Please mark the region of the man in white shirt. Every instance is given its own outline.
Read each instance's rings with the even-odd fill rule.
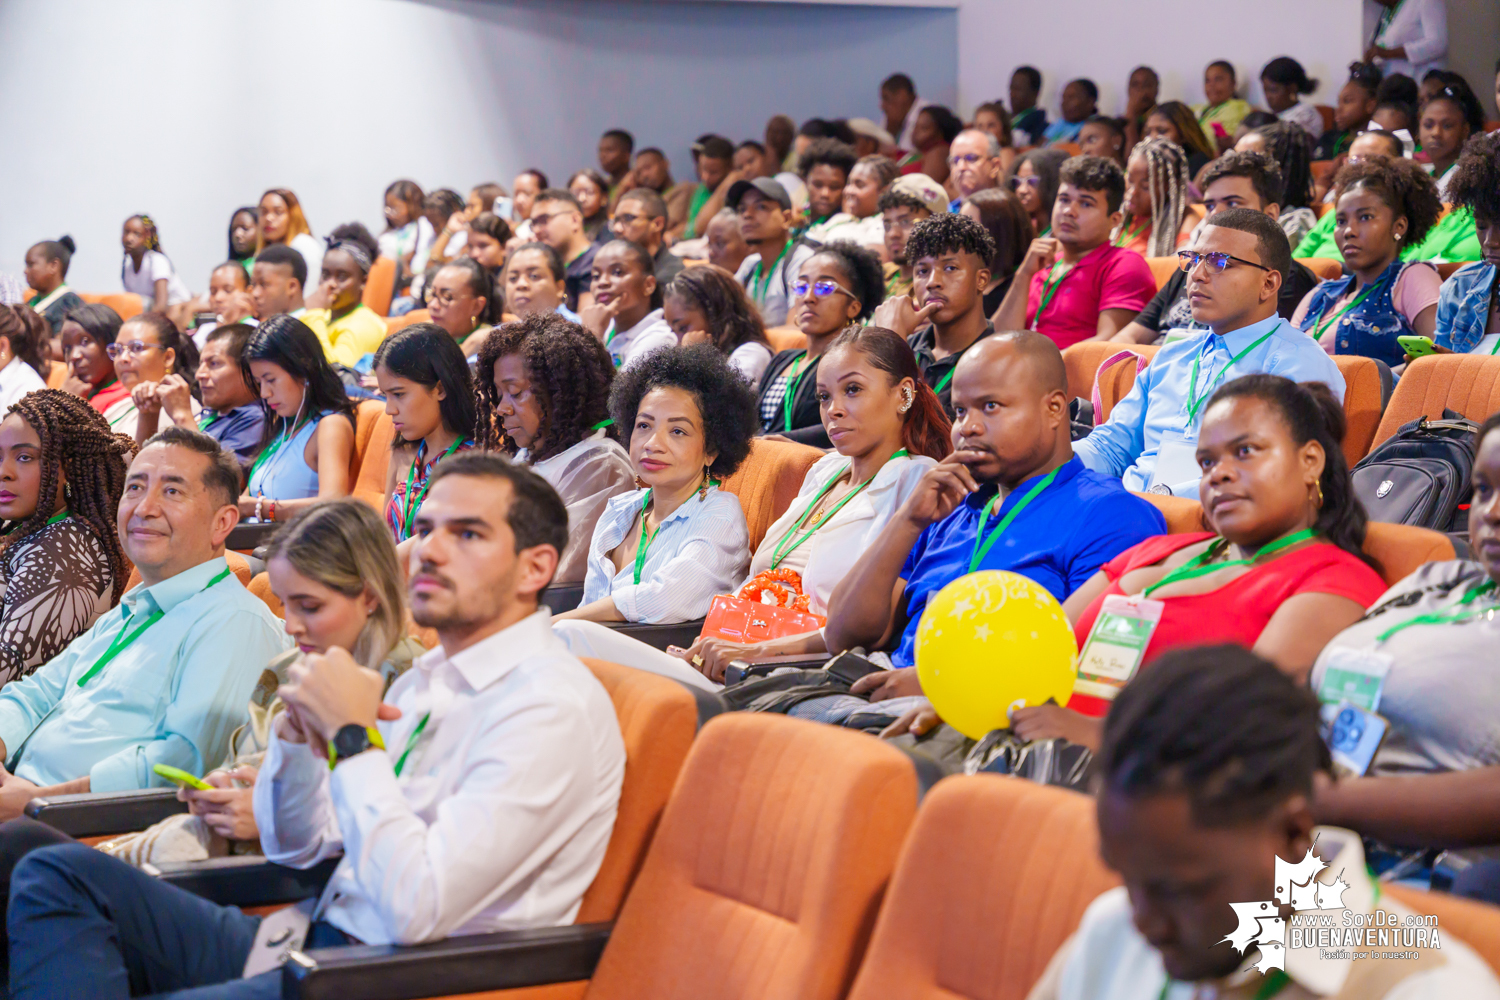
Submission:
[[[1446,927],[1411,924],[1412,911],[1389,897],[1367,873],[1360,837],[1352,831],[1314,825],[1311,803],[1316,783],[1331,781],[1314,695],[1267,661],[1235,645],[1180,650],[1162,656],[1121,691],[1106,720],[1102,749],[1095,761],[1101,781],[1097,807],[1101,856],[1125,884],[1096,898],[1029,995],[1029,1000],[1302,1000],[1319,997],[1401,1000],[1434,997],[1497,1000],[1500,986],[1489,967]]]
[[[569,923],[602,862],[615,817],[624,769],[624,747],[609,697],[594,677],[551,636],[548,613],[537,604],[567,540],[566,513],[556,493],[536,474],[495,455],[473,452],[448,459],[436,472],[416,522],[408,581],[413,618],[437,630],[442,645],[418,660],[381,701],[382,679],[338,648],[293,665],[280,693],[287,706],[256,781],[255,812],[267,858],[297,868],[345,854],[316,909],[304,947],[425,942],[453,936]],[[200,987],[194,997],[280,998],[280,972],[240,979],[262,920],[170,887],[87,846],[64,845],[33,851],[15,868],[10,913],[13,994],[92,997],[164,992]]]

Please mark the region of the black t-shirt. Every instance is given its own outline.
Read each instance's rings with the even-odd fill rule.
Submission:
[[[1186,273],[1178,269],[1139,314],[1135,317],[1135,321],[1161,334],[1174,327],[1185,327],[1192,317],[1186,311]],[[1302,299],[1319,281],[1316,275],[1294,259],[1290,273],[1279,291],[1277,313],[1284,318],[1290,320]]]
[[[908,344],[912,349],[924,381],[933,388],[949,418],[953,416],[951,397],[951,381],[952,373],[962,355],[973,346],[939,360],[934,358],[935,328],[930,323],[918,330],[908,338]],[[987,321],[984,330],[974,343],[993,335],[995,331],[993,323]]]
[[[565,269],[565,290],[568,308],[576,312],[580,295],[591,288],[591,272],[592,262],[600,244],[590,244],[586,250],[573,260],[567,263]]]

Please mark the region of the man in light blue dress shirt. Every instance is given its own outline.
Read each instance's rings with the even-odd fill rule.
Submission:
[[[223,555],[225,539],[238,520],[239,468],[233,457],[203,433],[173,426],[150,439],[129,467],[116,524],[124,548],[144,582],[126,593],[120,603],[31,676],[0,688],[0,820],[18,816],[28,800],[39,795],[127,790],[167,784],[152,771],[155,764],[171,765],[198,775],[225,756],[230,735],[245,719],[247,702],[266,664],[289,645],[280,621],[231,573]]]
[[[1129,491],[1177,494],[1197,499],[1200,476],[1195,457],[1197,436],[1208,399],[1225,382],[1254,372],[1278,375],[1300,382],[1324,381],[1341,402],[1346,385],[1333,359],[1309,336],[1277,315],[1278,292],[1291,266],[1291,249],[1277,221],[1251,209],[1233,208],[1212,215],[1196,234],[1191,252],[1199,256],[1188,275],[1188,291],[1193,319],[1210,327],[1163,346],[1111,413],[1109,420],[1073,446],[1076,453],[1091,470],[1121,478]]]

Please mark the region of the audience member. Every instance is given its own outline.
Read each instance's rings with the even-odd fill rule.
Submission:
[[[232,213],[227,232],[227,260],[236,262],[242,265],[248,278],[254,258],[258,229],[258,210],[253,206],[242,206]]]
[[[824,243],[846,240],[877,250],[883,245],[885,228],[879,208],[880,199],[900,173],[894,161],[883,155],[869,155],[858,160],[849,175],[842,194],[842,210],[820,224],[810,227],[804,235],[811,242]]]
[[[262,196],[258,204],[259,228],[255,252],[257,261],[269,246],[284,245],[296,251],[303,257],[306,275],[320,275],[324,244],[313,236],[299,201],[294,193],[288,189],[269,189]]]
[[[1045,237],[1051,234],[1053,209],[1058,189],[1061,165],[1069,158],[1065,151],[1054,149],[1040,149],[1027,152],[1016,160],[1006,182],[1031,217],[1033,228],[1038,237]]]
[[[1061,107],[1062,119],[1048,126],[1043,135],[1048,144],[1075,141],[1084,121],[1091,116],[1098,114],[1098,89],[1092,80],[1080,78],[1069,82],[1064,88],[1061,97]]]
[[[1429,169],[1437,185],[1440,200],[1448,201],[1448,176],[1459,157],[1465,143],[1471,135],[1483,133],[1484,128],[1483,113],[1478,100],[1462,79],[1449,83],[1422,104],[1420,111],[1420,144],[1429,161]]]
[[[565,272],[560,257],[546,243],[523,243],[511,252],[504,271],[504,302],[509,312],[520,317],[533,314],[556,313],[573,322],[578,322],[578,316],[565,305]],[[472,357],[484,339],[471,336],[464,344],[465,354]]]
[[[1231,150],[1215,160],[1203,174],[1203,205],[1208,217],[1223,209],[1244,208],[1259,211],[1273,219],[1280,216],[1279,200],[1284,185],[1277,165],[1263,154]],[[1197,325],[1192,315],[1186,272],[1177,269],[1143,310],[1113,339],[1125,343],[1152,344],[1172,334],[1168,331],[1194,329]],[[1294,259],[1278,294],[1276,313],[1286,319],[1292,318],[1304,296],[1320,281],[1312,271]]]
[[[536,197],[544,190],[549,189],[549,183],[545,174],[538,169],[528,168],[517,175],[512,184],[513,197],[511,222],[516,223],[517,235],[521,235],[520,231],[524,226],[525,232],[523,242],[536,238],[529,224],[530,217]]]
[[[634,151],[634,138],[629,132],[616,128],[605,132],[598,141],[597,153],[600,171],[608,180],[609,187],[605,191],[606,197],[611,201],[624,189],[619,186],[629,170],[632,155]],[[570,180],[569,187],[573,186]]]
[[[1156,134],[1148,125],[1149,136],[1132,149],[1125,174],[1127,183],[1123,203],[1123,216],[1112,237],[1112,244],[1152,258],[1170,256],[1187,243],[1200,219],[1189,205],[1192,170],[1187,151],[1180,144]],[[1150,122],[1153,126],[1159,119],[1161,107],[1151,113]]]
[[[895,139],[895,144],[898,148],[909,151],[917,148],[915,137],[917,116],[930,102],[919,99],[912,79],[904,73],[894,73],[881,83],[879,96],[881,110],[885,119],[885,128]]]
[[[738,215],[733,209],[725,208],[717,213],[710,222],[704,235],[709,263],[732,274],[736,274],[752,250],[745,241],[741,229]]]
[[[1012,117],[1011,126],[1015,144],[1022,148],[1039,144],[1044,136],[1048,126],[1045,110],[1037,105],[1042,86],[1042,75],[1035,67],[1021,66],[1014,71],[1008,85],[1008,92]]]
[[[902,174],[926,174],[942,185],[949,179],[948,158],[952,142],[963,129],[962,123],[948,108],[930,103],[917,112],[915,125],[912,132],[914,150],[897,162]]]
[[[752,179],[758,176],[772,176],[777,172],[768,161],[764,145],[756,140],[744,140],[735,146],[732,162],[733,169],[746,179]]]
[[[1156,293],[1155,280],[1141,255],[1110,244],[1110,232],[1119,226],[1126,179],[1114,162],[1096,157],[1075,157],[1062,164],[1049,232],[1034,239],[994,320],[1001,329],[1031,329],[1051,337],[1062,348],[1088,339],[1109,339],[1122,329]]]
[[[462,210],[450,216],[444,226],[437,234],[430,253],[430,260],[442,262],[450,261],[469,252],[469,241],[472,225],[479,216],[487,214],[502,218],[509,215],[510,198],[506,194],[502,185],[492,182],[486,182],[471,189]]]
[[[68,368],[65,361],[60,330],[52,333],[47,321],[38,313],[18,300],[9,306],[26,332],[18,342],[30,352],[33,359],[32,368],[45,379],[48,388],[63,388],[69,376]]]
[[[306,313],[305,298],[307,273],[305,259],[301,253],[290,247],[272,244],[259,251],[252,267],[249,293],[254,309],[255,318],[262,322],[279,313],[285,313],[299,319]]]
[[[317,337],[328,361],[354,367],[364,355],[373,353],[387,333],[383,318],[363,303],[364,287],[378,250],[375,239],[361,223],[350,223],[336,227],[328,238],[327,247],[322,259],[319,292],[325,307],[306,311],[301,320]]]
[[[640,488],[611,498],[594,528],[580,607],[553,620],[671,623],[704,617],[713,598],[741,579],[749,562],[748,530],[738,498],[718,488],[747,458],[755,428],[753,391],[719,352],[706,345],[659,349],[618,374],[610,391],[610,412],[616,428],[630,427],[629,454]],[[564,628],[557,633],[566,644],[569,633]]]
[[[1278,296],[1291,267],[1290,249],[1281,229],[1264,214],[1247,207],[1218,211],[1200,227],[1189,250],[1178,252],[1186,271],[1192,318],[1209,328],[1164,345],[1103,423],[1077,443],[1076,450],[1089,469],[1122,478],[1127,489],[1196,497],[1201,473],[1196,456],[1204,402],[1227,380],[1254,373],[1282,375],[1295,381],[1323,381],[1340,401],[1346,384],[1333,361],[1316,343],[1277,315]]]
[[[214,318],[193,327],[191,335],[194,343],[200,350],[210,334],[220,324],[248,322],[255,326],[255,307],[250,291],[250,271],[240,262],[229,260],[219,265],[211,272],[206,300],[207,310]]]
[[[375,355],[373,373],[385,403],[385,413],[391,417],[395,437],[391,447],[384,501],[385,519],[397,543],[408,540],[427,491],[430,475],[436,465],[454,453],[474,448],[478,437],[474,383],[466,359],[449,332],[431,323],[418,323],[397,332],[381,344]]]
[[[726,203],[728,188],[742,178],[732,177],[733,143],[721,136],[710,134],[698,138],[692,148],[698,182],[693,189],[687,211],[687,224],[681,239],[690,240],[705,234],[709,222]]]
[[[1262,68],[1260,79],[1267,106],[1283,121],[1298,125],[1310,137],[1316,137],[1323,132],[1323,119],[1315,106],[1300,101],[1301,96],[1318,90],[1318,81],[1308,77],[1301,63],[1291,57],[1281,56],[1270,61]]]
[[[493,306],[491,300],[494,295],[494,280],[490,272],[482,263],[471,257],[459,257],[438,269],[434,274],[427,297],[429,315],[432,322],[447,332],[456,343],[462,345],[474,338],[481,338],[487,334],[499,312]]]
[[[239,360],[255,329],[245,324],[226,324],[217,326],[204,345],[194,379],[200,391],[202,406],[198,427],[238,460],[246,475],[258,454],[265,436],[266,410]],[[162,406],[174,426],[190,426],[191,398],[185,377],[173,375],[162,381],[165,391],[158,391]]]
[[[1334,126],[1322,133],[1315,146],[1312,154],[1313,160],[1332,160],[1345,152],[1355,136],[1366,128],[1378,104],[1376,96],[1381,79],[1379,68],[1368,63],[1354,62],[1349,67],[1350,76],[1339,92],[1334,110]]]
[[[244,589],[224,560],[224,540],[238,519],[234,503],[239,477],[238,466],[206,434],[173,426],[156,435],[135,457],[126,473],[116,523],[122,549],[143,581],[34,674],[0,688],[0,753],[12,766],[4,781],[0,816],[15,818],[30,799],[41,795],[128,790],[164,784],[152,766],[164,763],[197,774],[223,757],[232,728],[268,660],[286,646],[278,623],[264,603]],[[126,442],[107,438],[119,454],[129,450]],[[111,564],[111,575],[125,573],[124,564]]]
[[[1145,136],[1148,115],[1158,106],[1160,92],[1160,78],[1156,71],[1149,66],[1141,65],[1132,70],[1127,81],[1125,108],[1121,123],[1132,147]],[[1180,140],[1175,140],[1181,145],[1186,145]]]
[[[909,349],[896,333],[873,326],[849,326],[839,335],[820,368],[818,389],[822,419],[836,449],[808,470],[797,498],[769,529],[750,564],[747,578],[732,592],[752,601],[760,589],[780,588],[813,614],[825,614],[830,594],[860,554],[904,504],[927,470],[949,451],[951,426],[932,392],[922,382]],[[819,654],[827,650],[820,630],[757,643],[740,643],[702,636],[686,649],[658,650],[592,622],[564,622],[557,627],[575,652],[673,677],[687,684],[714,689],[723,684],[726,666],[735,658]]]
[[[584,236],[591,242],[599,243],[602,237],[607,240],[610,227],[611,182],[591,167],[576,172],[569,180],[567,188],[579,205]]]
[[[767,327],[786,323],[792,298],[791,285],[814,250],[807,245],[797,243],[791,236],[793,216],[790,197],[779,182],[770,178],[736,181],[729,191],[725,203],[738,214],[742,237],[752,253],[744,259],[735,275],[750,295]]]
[[[1124,150],[1127,144],[1126,131],[1119,119],[1101,115],[1095,115],[1084,121],[1077,138],[1081,155],[1099,156],[1113,161],[1123,169],[1126,165]]]
[[[846,124],[854,135],[854,147],[858,156],[862,159],[869,156],[884,155],[884,151],[895,147],[896,141],[894,136],[871,119],[860,117],[856,117],[847,120]],[[752,143],[759,148],[763,157],[765,156],[764,147],[759,143],[747,140],[740,148]]]
[[[972,127],[993,137],[999,143],[1001,150],[1002,173],[1007,173],[1017,154],[1010,115],[1002,101],[996,100],[979,105],[975,110]]]
[[[191,393],[187,380],[187,373],[196,373],[199,360],[196,346],[161,312],[145,312],[123,323],[116,340],[105,349],[113,361],[117,378],[130,393],[102,413],[112,430],[133,438],[139,446],[155,434],[164,415],[170,425],[196,428],[201,405]],[[189,393],[185,406],[163,411],[163,397],[180,383]],[[186,417],[182,424],[177,424],[176,417]]]
[[[1448,190],[1456,213],[1465,211],[1472,215],[1482,252],[1481,261],[1458,269],[1443,285],[1436,315],[1436,346],[1439,351],[1448,350],[1461,353],[1496,354],[1500,347],[1500,312],[1495,293],[1497,269],[1500,265],[1500,136],[1489,134],[1470,139],[1451,177]]]
[[[791,159],[796,130],[795,124],[789,116],[782,114],[777,114],[768,119],[763,136],[767,159],[767,165],[774,170],[789,170],[793,164]]]
[[[239,360],[247,380],[254,384],[272,416],[266,423],[260,453],[250,469],[245,493],[239,499],[240,516],[266,522],[286,519],[315,500],[348,495],[352,486],[349,467],[354,448],[355,413],[340,379],[324,357],[315,334],[304,323],[289,316],[275,316],[259,327],[251,336]]]
[[[422,273],[436,236],[435,228],[424,213],[425,194],[421,186],[411,180],[396,180],[385,189],[383,205],[383,216],[386,222],[386,229],[379,238],[374,252],[370,254],[372,261],[377,256],[386,256],[397,262],[400,267],[395,290],[399,293],[411,279],[413,275]]]
[[[1279,166],[1283,184],[1281,225],[1291,245],[1299,250],[1297,256],[1315,256],[1300,252],[1299,243],[1316,227],[1317,217],[1311,208],[1313,197],[1310,142],[1308,134],[1291,122],[1277,122],[1256,129],[1235,145],[1236,150],[1262,153]]]
[[[1028,1000],[1152,1000],[1157,997],[1346,994],[1375,999],[1414,996],[1500,997],[1500,985],[1482,959],[1445,928],[1441,950],[1375,951],[1351,961],[1347,952],[1296,946],[1296,934],[1284,942],[1283,965],[1263,974],[1232,943],[1240,916],[1231,902],[1280,899],[1279,872],[1315,851],[1328,868],[1317,878],[1334,887],[1349,927],[1399,927],[1423,919],[1382,892],[1369,874],[1360,838],[1350,831],[1314,826],[1313,791],[1330,779],[1315,700],[1262,659],[1236,646],[1216,646],[1173,653],[1125,691],[1109,717],[1095,766],[1101,780],[1097,806],[1101,855],[1126,883],[1096,898],[1031,992]]]
[[[908,297],[915,308],[913,269],[905,249],[910,230],[916,223],[946,211],[947,195],[943,187],[925,175],[915,174],[897,178],[880,197],[878,203],[882,221],[884,247],[888,261],[884,264],[885,298]]]
[[[148,215],[139,214],[128,217],[123,226],[121,241],[124,252],[121,265],[121,280],[124,292],[140,297],[144,309],[164,313],[171,307],[187,302],[192,297],[169,259],[161,250],[160,241],[154,221]]]
[[[76,245],[71,237],[65,235],[54,241],[50,240],[35,244],[26,253],[23,274],[26,281],[35,294],[26,304],[45,318],[54,337],[60,332],[66,313],[86,303],[64,282]]]
[[[557,253],[565,269],[566,302],[570,310],[579,311],[593,302],[590,290],[593,259],[598,247],[588,239],[582,228],[583,216],[576,199],[566,190],[548,188],[538,194],[532,206],[529,222],[537,240],[548,245]]]
[[[35,312],[24,306],[0,305],[0,413],[4,413],[21,398],[33,391],[47,388],[46,375],[50,373],[50,363],[43,358],[48,346],[44,337],[45,321],[27,322],[26,313],[40,320]]]
[[[969,128],[959,133],[951,143],[948,161],[952,183],[958,194],[947,207],[950,212],[957,212],[963,200],[979,191],[998,187],[1000,179],[1000,145],[995,138],[975,128]]]
[[[63,351],[67,359],[69,374],[62,388],[85,399],[102,414],[121,401],[130,397],[130,391],[118,380],[108,348],[114,343],[122,324],[117,312],[101,304],[85,304],[69,311],[65,316],[61,330]]]
[[[759,382],[757,409],[761,432],[826,449],[833,446],[822,423],[817,392],[817,370],[822,358],[838,334],[850,325],[870,318],[885,296],[879,259],[867,249],[843,242],[825,245],[803,263],[793,287],[793,322],[806,339],[806,349],[787,349],[774,355]]]
[[[1142,139],[1157,138],[1165,139],[1183,148],[1186,157],[1189,178],[1196,177],[1206,164],[1220,153],[1215,143],[1207,138],[1189,106],[1179,101],[1167,101],[1153,108],[1149,113],[1142,129]]]
[[[590,541],[608,499],[633,488],[634,473],[629,456],[617,441],[608,406],[609,389],[614,378],[614,363],[597,339],[582,328],[554,314],[532,314],[493,330],[478,353],[478,398],[482,410],[478,422],[483,449],[502,452],[535,471],[556,490],[567,510],[567,540],[553,578],[556,583],[580,583],[587,572]]]
[[[798,161],[815,142],[821,139],[834,139],[853,148],[855,140],[854,132],[843,119],[825,119],[818,116],[805,120],[799,128],[792,148]]]
[[[1034,237],[1030,219],[1017,197],[1007,190],[995,188],[978,192],[964,201],[959,213],[983,225],[995,243],[995,253],[989,262],[990,280],[983,290],[983,304],[986,317],[992,316],[997,312]]]
[[[1447,12],[1444,0],[1421,0],[1408,4],[1398,0],[1374,0],[1374,5],[1365,7],[1364,37],[1372,39],[1364,55],[1365,61],[1378,63],[1387,74],[1401,73],[1417,79],[1423,79],[1443,66],[1448,50]]]
[[[417,308],[424,285],[424,279],[430,276],[432,267],[446,262],[450,257],[438,251],[437,236],[448,231],[448,223],[455,219],[462,220],[467,201],[453,189],[441,188],[427,194],[423,202],[423,216],[429,222],[435,233],[433,241],[422,261],[422,271],[414,276],[411,286],[412,308]],[[393,301],[392,307],[393,313],[397,305]]]
[[[1405,131],[1410,135],[1417,133],[1418,121],[1415,105],[1394,101],[1380,101],[1371,117],[1371,123],[1383,130],[1393,132]]]
[[[7,406],[8,413],[0,423],[0,518],[7,526],[0,548],[0,685],[28,676],[56,656],[120,598],[130,570],[113,523],[123,490],[127,460],[135,450],[132,442],[111,433],[102,417],[80,398],[69,393],[42,388]]]
[[[514,235],[513,227],[498,213],[481,212],[470,222],[467,230],[464,253],[484,266],[497,276],[503,271],[506,259],[506,247]]]
[[[304,868],[341,850],[347,852],[307,945],[415,943],[444,937],[570,923],[601,862],[613,827],[624,768],[624,750],[609,698],[597,681],[550,636],[536,597],[547,584],[566,533],[561,505],[539,478],[495,456],[462,455],[439,471],[420,518],[410,588],[414,620],[437,630],[444,647],[425,656],[385,695],[394,711],[381,709],[383,680],[340,648],[293,663],[279,692],[285,704],[256,783],[254,814],[268,859]],[[14,915],[28,930],[15,938],[13,973],[22,990],[39,983],[80,995],[101,995],[108,984],[138,979],[150,989],[202,986],[239,977],[260,919],[211,904],[81,845],[58,845],[28,854],[15,873]],[[402,857],[422,862],[403,873],[413,891],[438,902],[417,912],[356,857]],[[377,748],[409,743],[422,722],[418,706],[448,705],[427,743],[440,751],[396,759]],[[166,936],[193,957],[142,964],[135,941]],[[58,963],[44,928],[52,928],[99,961]],[[280,969],[250,981],[248,995],[269,997],[280,991]],[[459,669],[490,665],[491,684],[476,684]],[[398,774],[409,765],[407,787],[421,790],[408,800]],[[493,850],[494,830],[505,829],[506,851]],[[485,809],[494,823],[469,823],[475,809]],[[66,886],[80,887],[77,903],[61,902]],[[134,910],[109,903],[125,897],[140,903]],[[57,926],[67,912],[77,925]]]
[[[813,141],[800,156],[797,171],[807,186],[809,198],[807,209],[808,226],[814,226],[828,222],[841,210],[845,186],[858,158],[854,148],[836,139],[826,138]]]
[[[730,364],[752,385],[758,385],[774,353],[766,337],[763,323],[742,287],[727,273],[715,267],[695,267],[679,274],[664,290],[663,317],[679,342],[687,347],[701,343],[711,344],[729,359]]]
[[[594,302],[580,312],[580,323],[602,341],[618,368],[635,363],[659,347],[676,346],[677,338],[663,317],[663,290],[654,274],[652,256],[643,246],[617,238],[601,247],[593,259],[592,282]]]
[[[1191,107],[1201,128],[1209,133],[1220,151],[1232,148],[1236,132],[1252,109],[1248,102],[1236,96],[1237,76],[1234,65],[1226,60],[1218,60],[1209,64],[1205,71],[1203,88],[1206,101]]]
[[[627,189],[619,196],[610,228],[613,236],[597,240],[601,245],[613,238],[637,244],[645,249],[652,259],[654,274],[658,283],[664,286],[684,268],[683,259],[672,253],[664,240],[668,221],[667,203],[656,192],[648,188]]]
[[[1402,262],[1400,252],[1407,240],[1420,245],[1443,209],[1432,181],[1413,161],[1375,156],[1343,166],[1334,182],[1337,199],[1335,238],[1350,274],[1321,283],[1309,293],[1291,320],[1331,354],[1352,354],[1375,358],[1392,367],[1401,366],[1405,353],[1396,338],[1413,334],[1432,338],[1441,284],[1436,268],[1426,261]]]

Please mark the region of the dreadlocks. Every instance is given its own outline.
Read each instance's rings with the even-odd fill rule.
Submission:
[[[82,398],[60,390],[44,389],[27,394],[9,411],[21,415],[41,439],[42,473],[35,513],[15,526],[0,542],[0,559],[22,540],[41,530],[57,511],[55,502],[59,472],[65,477],[64,503],[71,516],[92,530],[108,557],[113,579],[113,599],[118,601],[132,569],[120,544],[116,526],[117,510],[122,497],[128,462],[137,449],[131,437],[112,433],[106,420]]]
[[[1152,204],[1152,230],[1146,257],[1169,257],[1176,253],[1178,235],[1186,209],[1189,174],[1186,153],[1182,147],[1164,138],[1157,137],[1141,141],[1131,153],[1131,158],[1143,157],[1148,167],[1148,182]],[[1128,210],[1114,236],[1131,231],[1136,220]]]

